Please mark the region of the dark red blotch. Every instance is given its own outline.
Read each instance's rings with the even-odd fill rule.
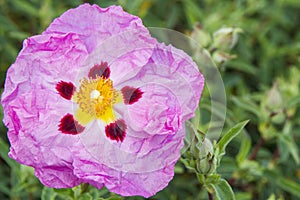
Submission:
[[[121,91],[123,95],[124,103],[127,104],[131,105],[132,104],[138,101],[142,96],[143,92],[138,88],[130,87],[131,86],[126,86],[122,88]]]
[[[72,97],[76,89],[76,88],[73,83],[69,82],[61,81],[58,83],[57,82],[56,89],[62,97],[68,100],[70,100]]]
[[[69,134],[74,135],[81,133],[85,128],[85,127],[81,125],[74,119],[73,115],[72,115],[68,113],[60,120],[59,128],[59,132],[60,131],[65,134]]]
[[[126,134],[126,129],[127,127],[124,120],[120,119],[116,121],[112,123],[111,123],[105,127],[105,130],[106,136],[112,140],[116,140],[117,142],[121,141],[122,143],[124,139]]]
[[[100,78],[101,76],[107,79],[109,78],[110,74],[110,69],[107,62],[101,62],[101,64],[97,64],[92,67],[89,72],[88,77],[95,79],[96,79],[97,74]]]

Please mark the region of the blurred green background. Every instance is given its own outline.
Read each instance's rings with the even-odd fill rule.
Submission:
[[[152,27],[162,27],[176,30],[189,36],[196,31],[200,31],[207,36],[207,43],[199,42],[207,48],[212,55],[219,53],[231,58],[221,62],[215,59],[221,73],[226,90],[227,100],[227,113],[225,129],[242,120],[251,119],[245,131],[228,146],[226,154],[222,161],[218,171],[230,184],[235,194],[237,199],[300,199],[300,178],[299,157],[300,133],[300,0],[235,0],[231,1],[221,0],[140,0],[98,0],[93,1],[83,0],[0,0],[0,71],[1,91],[3,90],[6,70],[14,61],[22,46],[22,41],[29,36],[39,34],[57,17],[65,11],[86,2],[98,4],[103,8],[113,4],[122,6],[125,11],[142,18],[145,26]],[[86,199],[102,197],[113,199],[123,199],[110,193],[106,189],[99,191],[89,186],[80,186],[70,190],[57,190],[43,187],[33,175],[32,169],[18,164],[6,156],[10,145],[6,137],[6,129],[1,123],[0,132],[0,199],[64,199],[79,190],[88,192]],[[173,200],[190,199],[208,199],[207,193],[199,183],[195,175],[180,162],[176,165],[175,176],[168,187],[150,199],[169,199]],[[224,26],[229,27],[238,27],[243,30],[236,45],[231,49],[224,50],[215,46],[213,33]],[[206,92],[200,106],[202,118],[199,125],[201,131],[205,132],[208,124],[204,117],[210,115],[208,108],[209,103],[205,101]],[[144,199],[139,197],[131,197],[126,199]],[[198,30],[194,25],[198,21]]]

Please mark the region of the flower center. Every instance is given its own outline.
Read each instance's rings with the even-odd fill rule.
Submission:
[[[90,94],[90,98],[93,99],[97,99],[99,96],[103,98],[98,90],[93,90]]]
[[[96,78],[83,78],[80,82],[81,84],[79,90],[75,95],[74,101],[75,100],[82,112],[87,113],[92,117],[101,119],[108,122],[114,119],[114,115],[112,109],[113,104],[115,104],[118,96],[118,92],[113,87],[113,82],[109,79],[102,77],[96,76]]]
[[[63,134],[76,135],[83,132],[87,124],[93,120],[98,119],[102,120],[105,124],[105,133],[107,137],[118,142],[123,142],[126,135],[127,126],[124,120],[116,117],[112,106],[117,103],[123,103],[129,106],[137,102],[142,97],[143,93],[139,88],[129,86],[125,86],[119,90],[114,89],[112,80],[109,78],[110,74],[110,69],[107,62],[101,62],[101,64],[94,65],[90,70],[88,74],[88,78],[84,78],[80,80],[80,85],[78,90],[72,82],[59,81],[56,85],[56,90],[61,97],[67,100],[71,100],[79,105],[75,113],[72,114],[68,113],[64,116],[61,119],[58,126],[58,130]]]

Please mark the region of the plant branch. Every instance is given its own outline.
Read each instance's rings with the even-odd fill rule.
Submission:
[[[265,141],[261,136],[260,138],[251,154],[249,157],[249,160],[254,160],[256,157],[260,149],[263,145]]]
[[[208,199],[210,200],[214,200],[214,197],[212,193],[208,192]]]

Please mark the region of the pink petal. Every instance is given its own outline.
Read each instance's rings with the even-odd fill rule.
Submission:
[[[62,14],[60,17],[54,20],[44,33],[49,34],[57,33],[59,34],[74,33],[78,34],[81,40],[83,40],[89,52],[91,52],[102,42],[108,38],[121,33],[132,29],[135,30],[139,30],[140,34],[144,33],[142,32],[148,33],[148,31],[143,25],[141,19],[128,13],[124,12],[120,6],[113,6],[106,8],[101,8],[97,5],[84,4],[74,9],[71,9]]]
[[[36,90],[37,93],[31,92],[20,95],[5,106],[5,114],[6,116],[5,123],[9,130],[8,135],[11,145],[9,156],[19,162],[19,163],[31,166],[36,169],[36,174],[45,185],[53,187],[72,187],[79,184],[80,180],[74,175],[72,163],[73,159],[70,147],[75,143],[78,142],[78,138],[65,136],[59,136],[59,133],[57,129],[58,120],[61,115],[58,110],[48,109],[44,109],[50,106],[60,98],[59,96],[54,96],[46,90]],[[65,105],[61,105],[63,111]]]
[[[111,168],[103,164],[98,160],[90,154],[87,154],[83,151],[77,151],[76,155],[79,159],[74,159],[75,173],[80,179],[91,184],[100,189],[104,184],[110,191],[114,192],[123,196],[128,196],[137,195],[147,197],[145,198],[155,195],[159,191],[166,187],[174,175],[174,169],[175,161],[162,166],[162,168],[147,172],[146,170],[141,172],[135,171],[135,165],[134,161],[130,164],[133,168],[132,172],[124,171],[117,169]],[[145,161],[143,164],[146,169],[148,165],[152,165],[152,163]],[[77,149],[82,149],[82,146],[78,146]]]
[[[132,70],[125,75],[122,79],[118,81],[118,87],[121,88],[127,86],[132,86],[141,88],[148,84],[155,84],[168,89],[177,99],[182,111],[181,120],[185,121],[193,116],[198,104],[204,85],[204,79],[202,75],[199,71],[196,64],[192,60],[191,58],[182,51],[171,46],[166,46],[163,44],[159,44],[154,50],[148,63],[141,67]],[[147,93],[155,95],[156,90],[143,90],[145,94]],[[133,113],[129,113],[134,120],[142,116],[138,112],[136,117]],[[145,106],[143,107],[151,109],[151,106]],[[146,116],[142,118],[147,121]],[[150,119],[155,118],[150,116]],[[140,102],[135,103],[139,104]]]

